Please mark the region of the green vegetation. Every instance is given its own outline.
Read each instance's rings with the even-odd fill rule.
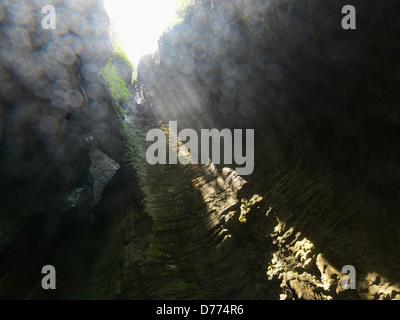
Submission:
[[[127,54],[119,44],[115,44],[114,47],[113,54],[112,56],[114,60],[120,60],[130,68],[133,74],[134,69],[135,69],[133,64],[129,59]]]
[[[113,23],[111,20],[109,33],[113,47],[113,52],[106,66],[102,72],[102,75],[106,82],[115,108],[123,126],[123,133],[124,137],[121,142],[121,145],[124,150],[124,160],[134,166],[140,162],[139,156],[138,145],[141,143],[140,138],[143,134],[141,130],[124,121],[125,115],[125,107],[130,98],[131,94],[127,87],[135,81],[133,74],[135,68],[133,64],[129,59],[127,54],[124,50],[119,39]]]
[[[123,66],[123,70],[117,70],[117,72],[124,71],[124,73],[130,75],[129,81],[126,81],[128,85],[136,80],[132,76],[135,70],[135,66],[133,64],[130,60],[122,45],[116,30],[115,26],[114,21],[111,21],[109,29],[109,33],[111,41],[113,48],[113,52],[111,57],[115,65]],[[124,77],[119,74],[120,77],[124,78]]]
[[[130,97],[130,93],[126,86],[125,81],[118,76],[117,71],[112,59],[111,57],[106,66],[102,72],[102,75],[105,80],[110,91],[111,96],[115,107],[119,115],[119,116],[123,117],[125,112],[123,108],[128,101]]]
[[[107,64],[101,73],[106,82],[108,88],[114,105],[119,116],[123,119],[125,112],[124,108],[130,97],[130,93],[127,87],[132,83],[133,79],[132,74],[133,76],[134,66],[123,49],[112,23],[111,24],[109,33],[113,47],[113,52]]]
[[[171,24],[171,26],[173,26],[180,23],[184,21],[187,16],[191,11],[194,8],[195,0],[176,0],[177,2],[177,8],[175,16]]]
[[[111,57],[114,65],[116,68],[118,76],[124,80],[127,86],[131,84],[137,80],[133,77],[133,76],[135,69],[134,65],[133,64],[129,59],[126,53],[122,48],[120,45],[114,45],[114,48],[113,53]]]
[[[133,167],[137,167],[142,161],[140,153],[138,147],[142,142],[145,136],[145,132],[139,128],[130,124],[123,122],[124,139],[121,143],[124,150],[124,154],[123,161],[130,163]]]

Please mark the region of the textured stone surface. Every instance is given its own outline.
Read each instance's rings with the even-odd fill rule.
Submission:
[[[248,194],[259,194],[263,199],[259,207],[261,212],[247,214],[247,223],[259,236],[271,228],[263,224],[276,218],[277,233],[281,229],[291,234],[273,235],[272,242],[278,245],[284,256],[279,258],[283,272],[289,267],[310,272],[325,289],[324,295],[335,298],[388,298],[389,294],[358,295],[364,291],[369,292],[370,284],[362,282],[373,271],[386,280],[378,285],[380,289],[385,283],[399,283],[399,251],[400,229],[398,191],[400,178],[398,172],[400,110],[397,106],[399,95],[398,87],[400,62],[397,54],[399,47],[399,8],[397,2],[354,1],[357,12],[357,31],[347,32],[341,28],[341,9],[346,1],[282,1],[252,2],[254,6],[246,6],[243,2],[211,1],[215,6],[203,9],[200,2],[183,23],[164,35],[159,42],[160,48],[157,56],[144,58],[138,68],[139,76],[153,97],[155,116],[165,120],[177,120],[182,128],[254,128],[256,133],[256,170],[247,178],[250,188]],[[342,291],[338,286],[341,268],[347,264],[354,265],[357,271],[358,286],[356,291]],[[309,240],[314,247],[314,254],[304,256],[305,252],[299,249],[286,250],[296,233]],[[267,214],[271,207],[273,214]],[[317,260],[318,255],[325,259]]]
[[[248,297],[258,295],[256,290],[243,291],[249,280],[243,281],[254,276],[248,272],[251,267],[241,245],[226,224],[223,214],[238,203],[235,192],[243,183],[241,178],[227,179],[212,165],[149,165],[145,157],[148,144],[142,144],[137,151],[137,157],[133,159],[133,165],[137,171],[142,197],[143,212],[129,212],[128,220],[136,222],[133,229],[126,228],[125,238],[126,244],[124,251],[124,286],[127,297],[136,298],[144,297],[161,299],[176,298],[185,298]],[[135,118],[130,128],[140,141],[144,141],[146,132],[151,128],[144,119]],[[142,281],[145,287],[135,288],[137,281]],[[162,126],[166,133],[175,135],[166,126]],[[172,148],[180,150],[181,146],[173,145]],[[138,222],[143,219],[148,222]]]
[[[99,26],[76,27],[73,18],[61,27],[59,33],[42,33],[37,15],[31,15],[35,27],[27,33],[21,31],[29,21],[18,18],[18,5],[28,12],[37,12],[38,5],[10,1],[1,9],[0,90],[1,173],[0,244],[0,296],[4,298],[107,299],[191,299],[195,298],[314,299],[399,299],[399,258],[400,229],[398,191],[400,186],[399,167],[399,56],[400,42],[399,7],[396,1],[353,1],[358,11],[356,32],[341,29],[341,9],[346,1],[198,1],[183,23],[170,30],[160,40],[159,52],[155,56],[142,59],[138,71],[139,83],[129,104],[124,143],[127,152],[122,157],[116,120],[109,108],[106,90],[98,86],[94,71],[108,61],[106,24],[102,25],[104,13],[96,1],[87,1],[78,7],[59,3],[60,12],[72,17],[77,9],[80,17],[93,22],[91,13],[99,12]],[[145,134],[151,128],[162,128],[170,135],[165,123],[176,119],[180,129],[185,128],[253,128],[256,133],[256,161],[254,174],[239,178],[231,168],[212,165],[149,165],[145,160]],[[66,202],[74,218],[79,217],[82,200],[90,194],[93,182],[89,176],[91,142],[121,165],[105,188],[95,208],[86,211],[93,220],[73,219],[69,229],[63,216]],[[57,267],[58,289],[55,293],[40,290],[38,267],[51,262]],[[341,269],[344,265],[354,265],[357,273],[357,290],[343,290]],[[64,40],[72,43],[73,57],[57,49]],[[67,113],[60,101],[66,90],[70,98]],[[9,30],[2,26],[10,26],[16,40],[10,41]],[[104,51],[93,50],[94,45],[104,43]]]
[[[94,147],[90,152],[90,156],[92,163],[90,171],[93,177],[93,191],[94,195],[93,200],[93,205],[96,205],[99,200],[100,200],[102,192],[104,188],[108,183],[120,167],[118,163],[111,159],[105,154],[98,149],[99,148]]]
[[[90,151],[94,144],[118,161],[120,132],[117,118],[101,77],[98,73],[108,60],[112,49],[108,33],[109,20],[101,1],[5,1],[0,4],[0,156],[0,261],[1,297],[20,298],[33,282],[40,277],[39,268],[50,263],[51,257],[65,238],[78,236],[93,223],[93,179],[89,170],[91,166]],[[44,5],[54,5],[56,10],[56,29],[43,30],[41,22],[44,16],[41,12]]]

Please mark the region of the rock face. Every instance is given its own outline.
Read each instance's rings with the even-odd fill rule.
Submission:
[[[220,173],[214,165],[149,165],[145,157],[148,144],[141,144],[136,151],[136,157],[130,158],[137,173],[141,197],[141,206],[133,210],[128,210],[125,217],[123,257],[124,256],[122,288],[123,296],[134,299],[146,298],[151,299],[167,299],[172,298],[183,299],[246,298],[267,297],[261,269],[256,269],[253,264],[254,260],[240,234],[241,227],[239,221],[239,203],[235,195],[245,181],[228,169]],[[149,119],[136,117],[130,128],[131,135],[144,142],[148,129],[161,127],[157,122],[149,123]],[[182,144],[173,144],[169,146],[189,157]],[[166,126],[160,125],[168,136],[177,135]]]
[[[114,175],[119,168],[120,167],[118,163],[111,159],[105,154],[96,147],[91,150],[90,156],[92,163],[90,170],[91,174],[92,174],[94,179],[93,184],[93,191],[94,195],[93,200],[93,205],[97,204],[101,197],[103,189],[108,183]]]
[[[124,80],[125,83],[128,88],[131,84],[132,82],[133,70],[134,72],[132,65],[128,62],[120,55],[114,53],[111,57],[112,61],[112,62],[116,68],[119,77]]]
[[[59,14],[83,19],[69,19],[55,32],[47,34],[40,27],[40,9],[37,3],[10,2],[0,11],[2,47],[0,51],[0,134],[1,139],[0,294],[1,298],[63,299],[398,299],[400,294],[399,256],[400,224],[398,194],[400,183],[398,158],[400,115],[398,100],[400,32],[399,7],[396,1],[356,1],[357,29],[344,31],[341,26],[343,1],[213,1],[197,1],[181,23],[161,36],[158,54],[143,58],[138,68],[139,83],[131,87],[132,98],[127,107],[121,150],[119,125],[103,84],[95,72],[107,63],[109,53],[106,21],[101,3],[90,0],[78,6],[56,4]],[[252,175],[240,177],[228,166],[209,164],[150,165],[146,158],[146,133],[155,127],[172,136],[177,135],[166,125],[170,120],[178,121],[178,129],[255,129],[255,169]],[[53,264],[57,270],[57,291],[43,291],[40,286],[40,266]],[[356,289],[345,290],[342,281],[352,280],[343,272],[343,266],[354,266]],[[182,144],[170,145],[187,158],[191,156]],[[72,57],[58,48],[64,39]],[[109,165],[96,167],[104,159]],[[91,50],[99,44],[104,50]],[[89,21],[101,24],[95,28]]]
[[[343,1],[269,1],[265,2],[217,1],[199,1],[183,22],[160,38],[158,55],[143,59],[138,69],[138,76],[153,97],[155,116],[165,121],[176,120],[181,128],[250,128],[256,131],[256,167],[254,173],[245,179],[249,182],[248,201],[255,193],[263,197],[258,209],[247,213],[247,224],[260,230],[254,234],[271,236],[274,259],[270,269],[270,279],[283,279],[287,272],[307,273],[300,282],[304,284],[304,291],[320,293],[318,298],[390,298],[395,296],[399,282],[398,243],[400,239],[398,190],[400,181],[398,163],[400,110],[397,106],[399,77],[399,57],[395,53],[399,48],[399,7],[395,1],[380,3],[370,1],[356,2],[357,16],[357,30],[345,31],[341,27]],[[357,270],[357,290],[341,290],[342,268],[352,264]],[[300,286],[286,280],[282,285],[285,297],[304,298],[306,294],[299,291]],[[379,273],[392,293],[370,289],[369,275]],[[305,240],[314,250],[298,248]],[[324,256],[324,267],[317,263],[317,256]]]
[[[120,155],[119,143],[120,135],[119,123],[99,72],[107,63],[112,50],[108,34],[108,17],[100,1],[2,1],[0,5],[0,111],[0,197],[1,201],[0,218],[0,284],[0,297],[18,297],[35,279],[36,267],[44,266],[64,238],[78,235],[93,223],[93,178],[90,172],[91,162],[89,153],[94,145],[116,160]],[[54,5],[56,12],[56,29],[42,29],[42,7],[46,5]],[[21,261],[31,261],[29,266]]]

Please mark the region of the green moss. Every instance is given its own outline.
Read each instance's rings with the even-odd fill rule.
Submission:
[[[103,71],[101,73],[106,82],[112,98],[114,105],[121,117],[124,115],[123,106],[128,102],[130,97],[130,93],[126,86],[125,82],[118,75],[112,59],[110,59]]]
[[[129,73],[132,75],[131,82],[132,83],[136,81],[133,76],[135,69],[135,67],[129,58],[125,50],[124,50],[115,27],[114,21],[111,21],[109,32],[113,48],[113,51],[111,56],[114,62],[120,62],[121,64],[125,66],[123,67],[128,69]]]
[[[121,46],[117,45],[119,46],[114,46],[113,57],[114,59],[118,59],[120,60],[130,68],[133,74],[134,69],[134,65],[133,64],[128,57],[127,53],[123,50]]]
[[[125,122],[123,122],[124,137],[124,141],[122,141],[122,147],[124,151],[124,155],[123,160],[129,163],[135,167],[141,163],[142,159],[138,146],[142,143],[143,139],[144,132],[139,128],[131,125]]]

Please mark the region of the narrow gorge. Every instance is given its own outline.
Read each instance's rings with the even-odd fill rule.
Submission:
[[[208,300],[400,300],[400,89],[400,5],[398,1],[286,0],[194,0],[185,9],[180,20],[161,35],[156,52],[142,57],[132,81],[133,66],[113,48],[109,30],[110,22],[102,0],[0,0],[0,299]],[[238,164],[193,161],[193,150],[178,138],[179,132],[189,128],[200,137],[202,130],[254,130],[254,169],[250,175],[238,175]],[[147,154],[154,141],[147,138],[153,129],[166,135],[167,158],[174,152],[180,160],[175,164],[149,164]],[[45,265],[55,266],[57,277],[57,290],[42,290],[42,269]],[[357,13],[357,29],[344,30],[342,7],[353,5]],[[42,7],[53,4],[57,13],[57,28],[44,29]],[[346,288],[347,271],[353,268],[356,276],[355,287]],[[244,135],[242,144],[233,142],[246,155]],[[226,156],[229,145],[217,151]],[[116,99],[115,89],[123,91]]]

